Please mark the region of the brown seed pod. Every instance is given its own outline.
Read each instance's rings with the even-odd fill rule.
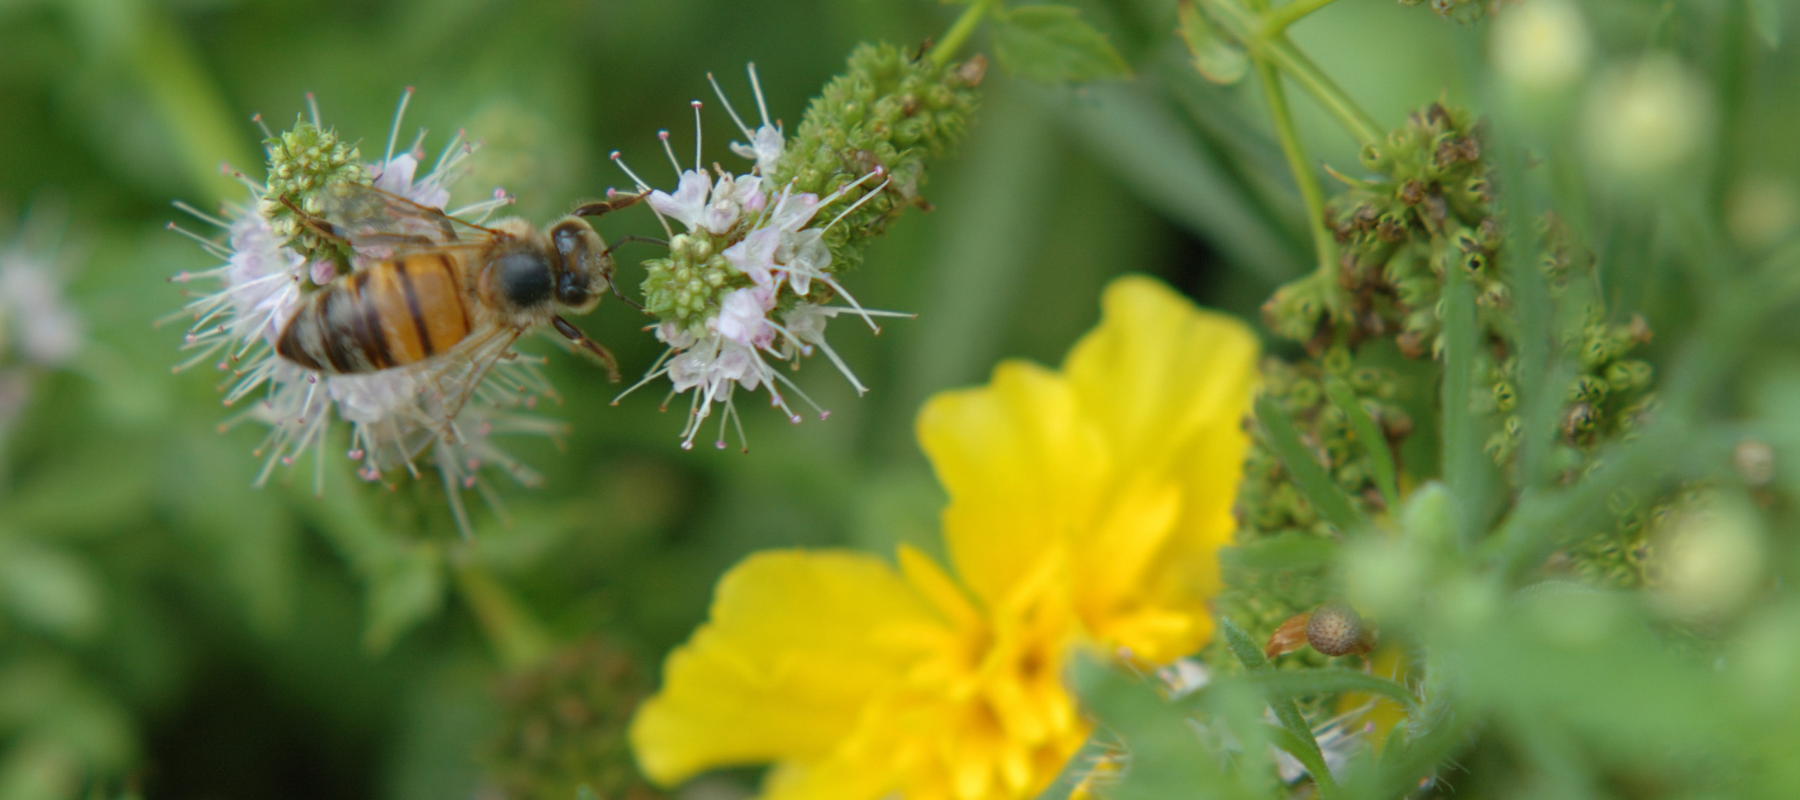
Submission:
[[[1314,610],[1306,624],[1306,640],[1317,651],[1329,656],[1341,656],[1351,654],[1365,654],[1371,651],[1375,644],[1373,632],[1369,630],[1355,609],[1343,601],[1331,601]]]

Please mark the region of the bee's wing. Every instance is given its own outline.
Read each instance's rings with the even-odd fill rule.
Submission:
[[[442,210],[425,206],[375,187],[356,183],[342,183],[318,193],[322,219],[330,225],[332,233],[348,242],[360,251],[371,248],[391,248],[393,256],[424,250],[482,245],[503,234],[445,214]]]
[[[371,424],[368,430],[370,451],[376,467],[383,471],[404,465],[411,469],[414,460],[433,442],[441,439],[458,442],[466,438],[456,419],[497,362],[506,355],[521,333],[518,329],[502,326],[491,326],[472,332],[450,350],[404,369],[408,370],[416,400],[408,413],[394,415]]]

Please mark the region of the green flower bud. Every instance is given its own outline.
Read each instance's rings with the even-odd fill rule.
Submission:
[[[850,55],[846,72],[832,79],[806,109],[799,127],[772,176],[776,186],[826,196],[880,168],[887,177],[887,187],[876,197],[865,202],[825,235],[838,270],[860,260],[861,243],[885,230],[907,205],[926,205],[918,193],[924,181],[925,160],[940,155],[964,135],[976,105],[976,87],[982,78],[986,62],[979,58],[961,64],[941,66],[927,58],[914,59],[896,46],[862,44]],[[846,207],[857,202],[881,183],[871,180],[845,197]]]

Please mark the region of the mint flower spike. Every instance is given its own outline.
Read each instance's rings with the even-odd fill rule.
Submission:
[[[911,315],[864,309],[834,277],[834,255],[826,237],[858,208],[881,196],[891,186],[887,169],[878,164],[823,195],[795,190],[794,179],[779,187],[770,176],[787,154],[780,123],[771,121],[753,64],[748,70],[762,124],[751,130],[711,75],[707,76],[732,120],[749,142],[732,142],[732,152],[753,163],[748,172],[733,174],[715,163],[710,175],[701,162],[701,101],[693,101],[696,131],[694,164],[687,169],[676,155],[667,130],[657,134],[677,178],[674,191],[655,190],[615,152],[610,156],[634,182],[670,236],[670,256],[644,262],[646,309],[660,320],[654,331],[668,349],[622,397],[664,376],[673,386],[664,406],[677,394],[692,391],[687,420],[680,434],[682,448],[689,449],[718,404],[723,407],[715,447],[725,448],[727,427],[735,428],[746,451],[747,441],[734,399],[738,388],[753,392],[766,386],[772,404],[796,424],[802,420],[785,393],[791,392],[825,419],[830,415],[770,362],[786,362],[797,369],[800,358],[821,350],[860,395],[868,390],[825,339],[825,322],[843,313],[857,314],[878,334],[875,317]],[[824,305],[833,295],[842,296],[848,306]],[[670,219],[686,228],[675,234]]]
[[[277,465],[289,466],[309,451],[314,454],[314,490],[323,494],[326,442],[336,421],[351,423],[349,459],[358,463],[357,476],[372,482],[398,467],[417,477],[424,450],[444,481],[455,518],[465,534],[471,530],[460,491],[475,488],[496,508],[499,498],[480,477],[482,468],[493,465],[529,487],[541,478],[492,441],[495,434],[561,435],[563,425],[515,411],[534,407],[539,397],[557,397],[532,357],[500,358],[449,425],[438,423],[436,383],[459,377],[400,367],[359,374],[324,374],[278,357],[274,348],[281,331],[314,293],[337,278],[393,256],[386,248],[352,248],[316,237],[288,204],[304,209],[320,208],[319,193],[347,182],[375,186],[426,207],[445,208],[478,147],[458,132],[423,176],[425,130],[402,152],[394,152],[411,88],[402,95],[381,161],[362,163],[359,149],[323,125],[310,94],[310,115],[279,135],[267,133],[268,180],[258,182],[227,166],[223,169],[245,185],[250,197],[212,216],[179,202],[175,205],[223,233],[215,239],[189,233],[220,265],[171,277],[179,285],[204,280],[218,285],[214,292],[196,293],[175,317],[190,320],[182,348],[191,354],[173,369],[178,372],[206,362],[228,374],[219,387],[226,407],[263,395],[220,425],[221,432],[250,421],[270,429],[254,453],[265,460],[253,483],[264,485]],[[479,223],[514,199],[498,188],[489,196],[445,213]],[[494,353],[474,353],[475,362]]]

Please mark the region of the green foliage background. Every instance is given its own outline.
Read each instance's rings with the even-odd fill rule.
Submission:
[[[183,302],[167,275],[211,265],[199,248],[164,229],[176,197],[208,209],[242,192],[216,165],[261,171],[254,112],[281,129],[315,92],[328,125],[378,151],[403,85],[419,89],[401,137],[427,126],[430,152],[459,127],[486,143],[457,200],[501,184],[520,198],[517,212],[540,221],[625,180],[606,159],[614,148],[656,185],[672,186],[654,131],[669,128],[681,153],[691,132],[690,98],[712,101],[707,71],[745,99],[744,62],[756,61],[773,114],[795,125],[805,102],[863,39],[915,44],[942,32],[957,10],[919,1],[299,2],[13,0],[0,8],[0,221],[35,203],[69,207],[68,247],[88,254],[69,291],[88,322],[88,345],[69,370],[43,375],[26,416],[0,453],[0,799],[136,792],[152,797],[460,797],[501,780],[483,757],[517,720],[499,683],[509,671],[563,645],[598,636],[635,659],[640,679],[702,618],[716,575],[753,548],[838,544],[887,552],[900,540],[933,548],[941,495],[912,438],[912,415],[931,391],[980,381],[1001,356],[1053,362],[1097,319],[1097,291],[1111,275],[1133,270],[1161,275],[1205,304],[1250,316],[1276,285],[1307,270],[1310,250],[1299,202],[1254,91],[1203,83],[1173,36],[1173,2],[1116,0],[1082,6],[1134,67],[1135,80],[1046,89],[991,72],[975,129],[958,154],[936,165],[925,194],[940,211],[904,218],[846,283],[866,306],[918,312],[873,337],[850,321],[833,326],[833,342],[874,392],[860,399],[819,359],[798,380],[834,414],[794,427],[753,400],[744,404],[752,451],[678,450],[681,407],[660,414],[654,386],[609,407],[615,391],[592,366],[537,343],[566,402],[545,412],[572,424],[564,447],[525,441],[516,450],[549,477],[542,490],[503,486],[510,526],[477,505],[477,542],[457,542],[432,479],[387,493],[349,480],[349,463],[331,466],[325,499],[312,498],[306,474],[253,491],[255,430],[215,431],[226,412],[205,369],[172,376],[181,327],[152,325]],[[1481,33],[1384,0],[1343,0],[1295,27],[1292,35],[1386,126],[1436,97],[1467,103],[1481,66]],[[1800,122],[1800,76],[1790,47],[1761,57],[1755,93],[1730,110],[1720,149],[1726,178],[1753,173],[1792,186],[1800,156],[1790,134]],[[1612,300],[1656,320],[1653,360],[1685,330],[1684,279],[1630,234],[1600,244]],[[1609,50],[1627,51],[1683,34],[1671,6],[1609,0],[1591,4]],[[623,305],[610,301],[582,324],[638,375],[659,349]],[[1356,145],[1303,97],[1294,101],[1311,152],[1326,164],[1355,167]],[[1765,374],[1800,375],[1791,334],[1774,333],[1752,357]],[[706,159],[729,160],[723,114],[707,113]],[[654,232],[648,214],[607,218],[605,235]],[[1682,10],[1705,16],[1726,4],[1708,0]]]

